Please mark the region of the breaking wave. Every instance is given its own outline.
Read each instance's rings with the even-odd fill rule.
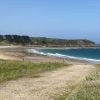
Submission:
[[[67,60],[67,58],[71,59],[82,60],[91,62],[100,63],[100,60],[96,59],[93,59],[81,57],[77,57],[73,56],[65,55],[58,53],[46,53],[42,51],[35,49],[28,49],[28,52],[42,55],[52,56],[62,58],[66,58]],[[75,47],[74,49],[76,49]],[[78,49],[79,49],[79,48],[78,47]]]

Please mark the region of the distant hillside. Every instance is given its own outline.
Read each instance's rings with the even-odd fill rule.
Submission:
[[[82,39],[72,40],[60,39],[56,39],[41,37],[43,38],[31,38],[34,45],[39,45],[51,47],[62,47],[60,46],[65,47],[69,47],[76,46],[74,47],[79,46],[79,47],[82,46],[80,47],[91,46],[96,46],[96,43],[92,41],[84,39],[83,41]]]
[[[32,42],[30,37],[29,36],[25,36],[15,35],[0,35],[0,45],[11,45],[9,44],[18,45],[26,45],[33,44],[30,42]]]
[[[60,39],[56,39],[41,37],[36,37],[38,38],[34,37],[25,36],[15,35],[0,35],[0,45],[30,45],[39,46],[54,47],[70,47],[74,46],[74,47],[78,46],[81,47],[96,46],[95,42],[89,40],[83,39],[85,40],[81,39],[73,40]]]

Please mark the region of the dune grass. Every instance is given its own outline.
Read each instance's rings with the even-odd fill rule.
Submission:
[[[80,85],[81,86],[76,87],[76,89],[72,89],[74,90],[68,95],[65,95],[58,100],[100,100],[100,65],[96,65],[96,70],[87,77],[86,78]]]
[[[28,62],[14,61],[1,61],[0,59],[0,82],[3,82],[9,80],[16,79],[20,77],[25,77],[37,74],[38,73],[51,70],[62,67],[63,66],[67,65],[67,64],[55,62],[56,63],[36,63]]]

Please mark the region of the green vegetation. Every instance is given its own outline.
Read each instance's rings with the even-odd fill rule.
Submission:
[[[73,40],[61,39],[55,39],[42,37],[40,38],[33,38],[32,36],[31,40],[32,38],[32,43],[35,45],[40,45],[41,47],[41,45],[49,47],[70,47],[77,46],[75,47],[80,46],[78,47],[82,46],[80,47],[84,46],[82,47],[87,46],[95,46],[97,45],[93,42],[89,40],[85,40],[84,38],[84,40],[80,39]]]
[[[36,63],[28,62],[14,61],[0,61],[0,82],[1,82],[14,79],[21,77],[25,77],[32,76],[34,77],[34,75],[41,72],[48,71],[58,68],[62,67],[63,66],[68,64],[59,63],[55,62],[56,63]]]
[[[96,70],[91,74],[87,77],[86,78],[82,83],[82,84],[75,89],[73,89],[72,93],[69,94],[69,95],[61,97],[59,100],[100,100],[100,65],[97,65],[96,68]]]
[[[30,37],[26,36],[12,35],[0,35],[0,44],[5,45],[3,44],[8,44],[21,45],[27,45],[31,44],[31,40]]]
[[[97,45],[93,42],[89,40],[83,39],[85,40],[79,39],[80,40],[75,39],[77,40],[72,40],[60,39],[56,39],[41,37],[36,37],[38,38],[34,37],[25,36],[13,35],[0,35],[0,45],[12,45],[10,44],[18,45],[30,45],[39,46],[54,47],[65,47],[80,46],[78,47],[82,46],[80,47],[84,46],[82,47],[87,46],[95,46]]]

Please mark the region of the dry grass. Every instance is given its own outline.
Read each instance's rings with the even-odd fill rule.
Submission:
[[[1,82],[14,79],[21,77],[25,77],[37,74],[38,73],[51,70],[58,68],[59,68],[65,65],[66,64],[54,62],[55,63],[36,63],[28,62],[14,61],[6,61],[0,60],[0,82]]]
[[[81,84],[81,85],[73,89],[73,90],[69,95],[65,95],[59,99],[62,100],[100,100],[100,65],[96,65],[96,70],[87,77],[86,78]]]

